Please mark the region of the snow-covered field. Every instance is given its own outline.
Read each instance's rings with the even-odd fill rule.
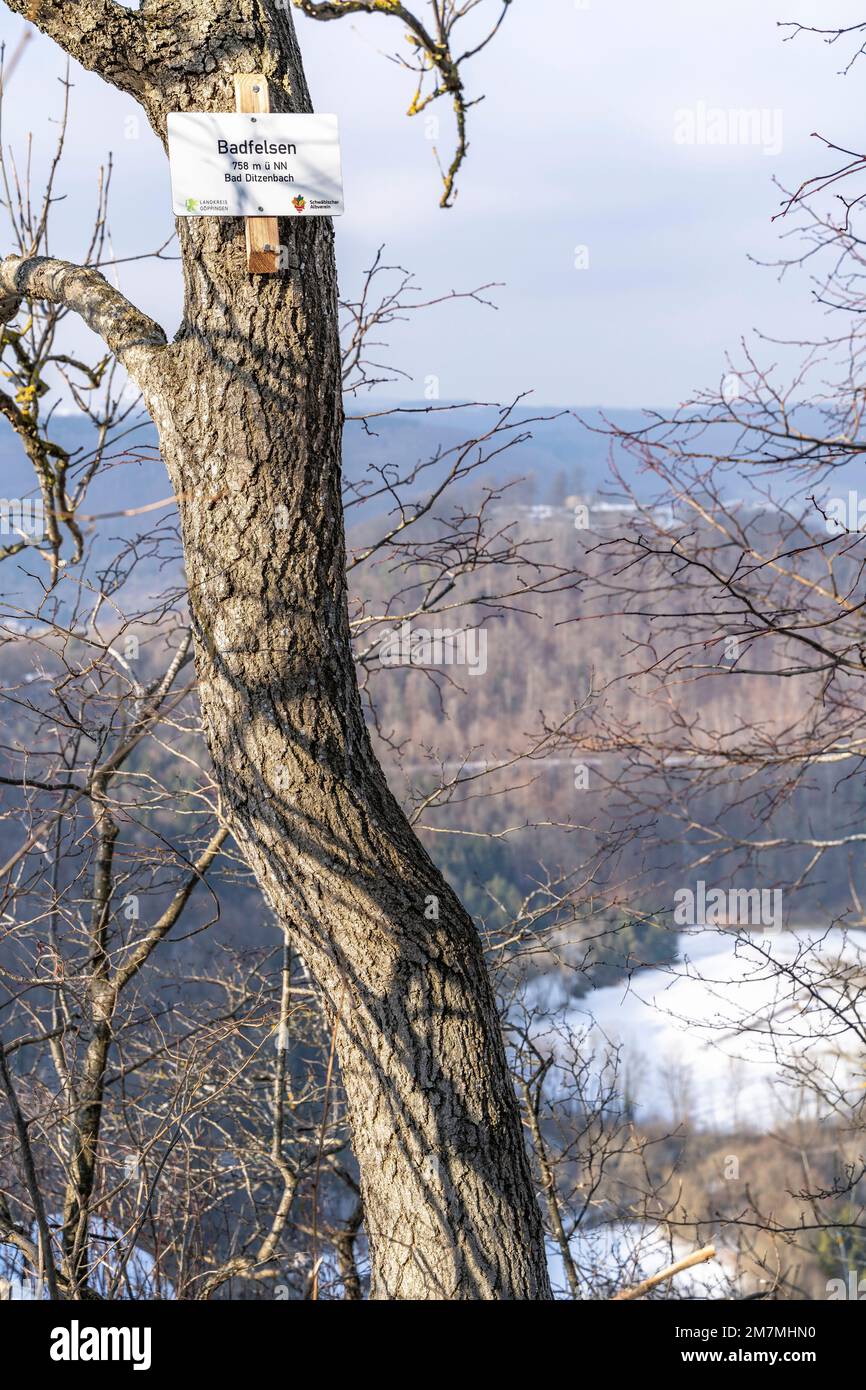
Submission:
[[[793,1064],[809,1069],[831,1095],[856,1096],[863,1088],[866,1052],[857,1035],[856,1023],[866,1020],[866,988],[858,1010],[859,977],[866,987],[866,933],[853,930],[797,930],[764,937],[697,927],[680,935],[679,961],[674,966],[637,972],[631,982],[597,990],[568,1008],[569,1025],[580,1031],[593,1024],[600,1051],[606,1042],[622,1046],[622,1062],[639,1115],[677,1121],[687,1116],[702,1126],[767,1128],[815,1103],[794,1084]]]

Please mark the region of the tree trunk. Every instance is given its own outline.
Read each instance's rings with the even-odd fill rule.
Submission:
[[[342,419],[333,229],[329,219],[283,220],[280,230],[292,270],[267,277],[246,273],[242,230],[237,219],[178,219],[185,287],[184,322],[173,345],[126,353],[159,432],[162,451],[179,502],[202,706],[209,745],[231,828],[267,898],[338,1016],[337,1053],[348,1102],[373,1264],[373,1296],[382,1299],[533,1299],[550,1297],[540,1220],[494,1001],[474,925],[410,828],[374,757],[361,709],[349,641],[340,474]],[[78,57],[139,98],[162,140],[169,110],[232,110],[234,73],[262,71],[268,76],[274,110],[310,110],[290,13],[258,0],[150,1],[140,13],[117,12],[108,0],[68,0],[42,6],[36,20]]]

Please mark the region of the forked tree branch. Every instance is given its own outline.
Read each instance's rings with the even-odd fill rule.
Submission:
[[[481,40],[459,55],[453,45],[453,35],[456,25],[475,8],[477,0],[470,0],[448,7],[433,3],[430,25],[426,25],[399,0],[291,0],[294,5],[310,18],[329,22],[360,13],[396,18],[405,26],[407,39],[412,46],[415,62],[400,56],[397,61],[419,74],[417,89],[407,112],[411,116],[418,115],[441,97],[451,97],[457,128],[456,148],[447,168],[440,168],[444,190],[439,205],[444,208],[452,206],[456,191],[456,179],[468,152],[467,112],[481,97],[468,99],[464,86],[461,65],[483,50],[497,34],[513,0],[501,0],[498,16]],[[425,92],[422,88],[428,75],[433,80],[432,89]]]
[[[99,335],[121,363],[140,384],[155,351],[167,346],[166,336],[161,326],[141,312],[117,290],[108,283],[99,271],[54,258],[9,256],[0,263],[0,304],[3,318],[8,321],[22,299],[36,299],[62,306],[78,314],[92,331]]]

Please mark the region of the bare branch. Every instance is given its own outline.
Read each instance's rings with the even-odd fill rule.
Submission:
[[[166,346],[166,337],[162,328],[133,305],[96,270],[49,257],[22,257],[10,256],[0,262],[0,290],[5,296],[43,300],[63,306],[79,314],[89,328],[100,336],[122,364],[138,380],[144,375],[156,349]]]

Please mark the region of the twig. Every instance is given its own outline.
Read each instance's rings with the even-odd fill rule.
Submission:
[[[633,1287],[622,1291],[613,1296],[611,1301],[628,1300],[636,1299],[641,1297],[659,1284],[671,1278],[689,1268],[716,1258],[716,1250],[714,1245],[708,1245],[670,1266]]]

